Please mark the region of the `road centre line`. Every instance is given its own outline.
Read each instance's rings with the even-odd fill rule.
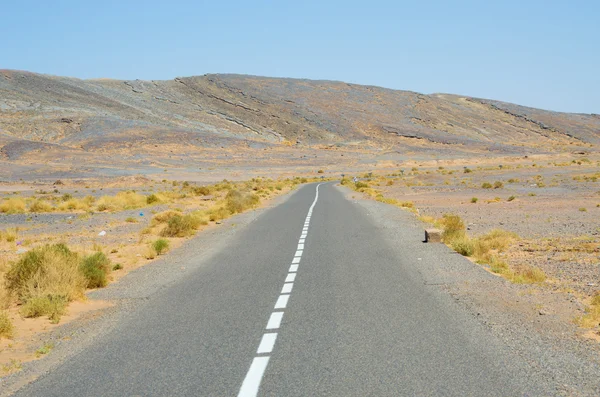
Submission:
[[[299,241],[297,250],[292,261],[281,292],[274,306],[274,310],[286,309],[296,276],[303,251],[312,212],[318,200],[320,183],[316,187],[315,198],[309,209],[301,236]],[[259,391],[261,382],[269,362],[270,356],[258,356],[254,358],[239,390],[238,397],[256,397]],[[257,354],[269,354],[273,351],[278,334],[274,332],[268,332],[263,334],[261,341],[257,350]],[[265,329],[271,330],[280,328],[284,313],[283,311],[275,311],[271,313]]]
[[[296,274],[298,273],[288,273],[288,275],[286,277],[285,282],[294,282],[296,277]]]
[[[274,309],[285,309],[287,306],[289,299],[290,295],[288,294],[284,294],[279,296],[274,307]]]
[[[260,384],[265,371],[269,361],[270,357],[266,356],[267,357],[255,357],[245,378],[238,394],[238,397],[252,397],[257,395]]]
[[[283,286],[281,293],[291,293],[293,287],[293,283],[285,283]]]
[[[274,347],[275,342],[277,337],[277,333],[265,333],[263,336],[261,341],[257,350],[257,354],[260,354],[271,353]]]
[[[266,329],[278,329],[280,326],[283,316],[284,312],[273,312],[270,317],[267,324]]]

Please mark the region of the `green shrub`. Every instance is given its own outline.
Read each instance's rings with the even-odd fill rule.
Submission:
[[[152,243],[152,247],[155,251],[157,255],[160,255],[167,251],[170,245],[168,240],[164,239],[158,239]]]
[[[112,270],[115,271],[123,269],[123,266],[119,263],[118,263],[113,266]]]
[[[504,185],[503,184],[501,181],[496,181],[493,186],[495,190],[496,189],[503,188]]]
[[[81,262],[80,269],[87,281],[87,288],[98,288],[105,287],[108,283],[108,275],[111,269],[111,263],[104,253],[100,252],[95,253],[85,257]]]
[[[368,184],[360,181],[359,181],[355,183],[355,189],[358,190],[362,188],[368,188],[369,186]]]
[[[511,201],[515,200],[516,198],[516,196],[512,195],[506,200],[510,202]]]
[[[492,185],[488,182],[484,182],[481,186],[482,188],[487,189],[491,189],[492,187]]]
[[[476,203],[478,202],[478,198],[476,197],[472,197],[471,199],[471,203]]]

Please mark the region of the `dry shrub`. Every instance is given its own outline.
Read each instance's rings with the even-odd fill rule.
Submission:
[[[466,228],[460,216],[453,214],[445,214],[440,221],[440,223],[443,229],[442,237],[445,243],[451,244],[452,241],[458,239],[463,238],[465,235]]]
[[[55,209],[54,208],[51,203],[48,202],[44,200],[34,200],[30,205],[29,209],[31,213],[32,212],[38,213],[51,212]]]
[[[150,194],[150,195],[146,197],[146,202],[149,206],[150,205],[162,202],[161,201],[160,198],[155,194]]]
[[[14,327],[10,318],[6,312],[4,311],[0,311],[0,340],[1,338],[12,339],[14,336]]]
[[[235,189],[231,189],[227,194],[225,200],[225,206],[230,213],[232,214],[244,212],[246,210],[251,208],[255,208],[260,202],[260,198],[256,194],[247,192],[242,192]]]
[[[228,218],[231,214],[229,210],[227,208],[223,207],[213,207],[215,208],[211,208],[208,212],[209,220],[215,222],[224,219]]]
[[[194,234],[197,229],[200,225],[200,219],[193,215],[189,214],[184,216],[180,215],[176,215],[170,218],[167,223],[166,227],[159,234],[164,237],[184,237],[189,236]]]
[[[21,301],[25,301],[31,297],[42,295],[53,295],[64,296],[70,301],[82,296],[86,284],[84,276],[79,272],[79,258],[77,254],[69,250],[65,244],[52,244],[32,249],[21,257],[17,262],[13,263],[5,276],[7,289],[16,295]]]
[[[197,196],[203,196],[210,195],[212,192],[210,187],[206,186],[202,186],[198,187],[193,187],[192,189],[193,193]]]
[[[182,216],[181,212],[176,211],[172,210],[168,210],[159,213],[155,215],[152,219],[152,224],[155,225],[163,223],[167,223],[169,220],[175,216]]]
[[[77,254],[70,251],[65,244],[53,244],[36,248],[28,252],[12,265],[5,276],[6,286],[9,291],[16,296],[23,305],[21,311],[25,317],[33,317],[47,315],[53,322],[58,322],[69,301],[82,297],[86,284],[85,276],[79,271],[79,258]]]
[[[4,200],[0,204],[0,213],[12,214],[19,213],[24,213],[26,210],[26,201],[22,198],[9,198]]]
[[[472,256],[475,251],[475,245],[474,241],[465,235],[461,236],[463,237],[455,238],[451,243],[451,247],[457,252],[464,256]]]

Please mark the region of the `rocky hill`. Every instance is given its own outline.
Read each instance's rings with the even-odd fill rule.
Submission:
[[[399,151],[416,149],[466,152],[473,150],[495,153],[554,152],[588,149],[600,144],[600,115],[549,112],[496,101],[442,94],[431,95],[337,82],[270,78],[236,75],[208,75],[163,81],[84,80],[0,69],[0,159],[7,161],[23,160],[32,155],[51,153],[55,156],[82,155],[86,153],[111,153],[123,149],[142,155],[158,145],[178,145],[187,149],[259,144],[273,145],[282,144],[303,147],[319,145],[386,147]]]

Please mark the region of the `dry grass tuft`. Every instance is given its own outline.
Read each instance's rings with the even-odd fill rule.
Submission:
[[[592,298],[590,304],[586,309],[586,314],[575,320],[581,327],[588,328],[594,328],[600,326],[600,291],[596,291],[596,292]]]
[[[13,214],[20,213],[24,213],[26,210],[26,201],[22,198],[9,198],[4,200],[0,204],[0,213]]]
[[[3,240],[10,243],[10,242],[14,242],[17,238],[19,229],[17,228],[9,228],[4,231],[0,231],[0,242]]]
[[[111,212],[124,210],[141,208],[147,205],[147,196],[135,192],[129,191],[127,192],[120,192],[113,196],[104,196],[99,199],[97,203],[97,207],[98,211],[107,211]]]
[[[48,202],[44,200],[35,200],[31,203],[29,208],[30,212],[39,213],[51,212],[55,209],[54,208],[51,203]]]

